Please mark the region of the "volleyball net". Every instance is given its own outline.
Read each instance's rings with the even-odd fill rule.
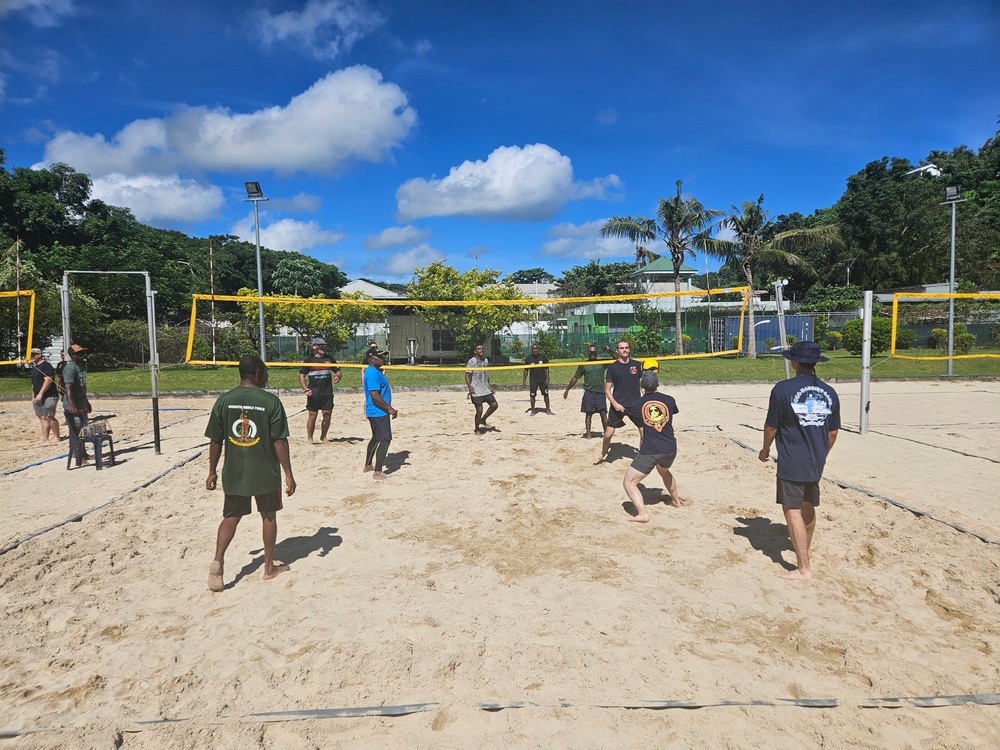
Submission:
[[[895,293],[892,303],[890,355],[895,358],[917,360],[948,360],[949,321],[953,319],[953,353],[950,359],[1000,358],[1000,293]]]
[[[0,350],[0,365],[23,364],[29,362],[33,339],[35,316],[35,292],[30,290],[0,292],[0,326],[2,346]]]
[[[386,354],[386,365],[396,369],[427,369],[463,371],[475,343],[483,343],[493,369],[523,369],[534,344],[561,368],[588,364],[587,347],[597,346],[601,362],[612,360],[618,340],[629,341],[633,358],[682,359],[739,355],[746,335],[745,319],[750,298],[748,286],[705,290],[549,298],[490,298],[490,289],[483,290],[482,298],[454,300],[339,298],[236,295],[193,294],[185,362],[196,365],[236,365],[244,354],[259,354],[259,312],[262,306],[267,334],[265,363],[274,367],[300,367],[315,335],[326,340],[326,350],[343,368],[362,367],[370,341]],[[677,354],[676,300],[681,300],[681,354]]]

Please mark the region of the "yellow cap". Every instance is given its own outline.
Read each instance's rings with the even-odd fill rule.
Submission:
[[[648,358],[644,360],[642,367],[643,370],[658,370],[659,362],[654,358]]]

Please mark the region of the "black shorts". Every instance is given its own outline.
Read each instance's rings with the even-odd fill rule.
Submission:
[[[308,412],[332,411],[334,404],[334,395],[332,393],[325,395],[318,395],[308,396],[306,408]]]
[[[613,406],[609,406],[608,412],[607,423],[608,427],[617,429],[623,427],[625,418],[628,418],[638,429],[642,429],[641,423],[637,417],[625,411],[619,413]]]
[[[796,482],[778,478],[776,485],[776,503],[787,509],[802,509],[804,502],[808,502],[814,506],[818,506],[820,502],[819,482]]]
[[[483,403],[487,403],[493,405],[497,404],[494,394],[490,393],[482,396],[471,396],[471,400],[474,405],[482,405]]]
[[[251,497],[225,494],[223,517],[228,518],[245,516],[251,514]],[[281,488],[272,492],[260,494],[255,496],[258,512],[263,514],[274,513],[283,508]]]
[[[604,393],[596,393],[584,390],[581,403],[581,412],[587,414],[604,413],[608,407],[606,397]]]
[[[530,394],[531,398],[536,398],[536,393],[540,390],[543,397],[548,397],[548,388],[547,384],[543,383],[529,383],[530,387]]]
[[[391,422],[390,416],[381,416],[383,417],[368,418],[371,427],[373,439],[379,442],[386,443],[392,441]]]
[[[669,469],[672,465],[676,457],[676,453],[666,454],[643,454],[641,453],[636,455],[631,464],[631,468],[635,469],[640,472],[647,475],[651,473],[657,465],[664,469]]]

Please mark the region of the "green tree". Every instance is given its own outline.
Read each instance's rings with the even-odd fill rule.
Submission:
[[[587,264],[574,267],[568,270],[555,282],[558,293],[561,297],[610,296],[620,291],[622,287],[631,283],[629,278],[635,269],[631,263],[623,262],[601,264],[599,260],[592,260]]]
[[[408,298],[415,301],[449,300],[462,301],[511,300],[529,299],[520,293],[509,280],[500,281],[500,271],[474,268],[462,273],[440,260],[425,267],[415,269],[413,280],[408,284]],[[527,305],[420,306],[414,306],[430,325],[443,327],[451,333],[460,356],[469,358],[475,345],[491,340],[495,332],[515,322],[526,320]]]
[[[863,306],[863,293],[860,287],[854,286],[828,286],[818,283],[811,287],[803,299],[799,309],[804,312],[826,312],[855,310]]]
[[[323,290],[321,276],[318,261],[298,254],[289,254],[280,259],[271,278],[271,287],[274,293],[281,296],[313,297],[322,294]]]
[[[758,263],[765,261],[771,264],[782,263],[794,265],[804,262],[793,252],[810,246],[839,243],[840,239],[836,227],[829,225],[808,229],[798,229],[777,233],[774,222],[762,206],[765,195],[761,195],[756,202],[744,201],[740,208],[733,206],[729,214],[719,224],[732,232],[734,240],[709,239],[704,249],[730,266],[739,266],[752,293],[754,270]],[[751,359],[756,358],[756,347],[752,333],[747,340],[746,356]],[[751,304],[748,310],[748,331],[754,331],[754,310]]]
[[[891,344],[892,322],[890,318],[873,316],[871,323],[871,354],[875,355],[882,352],[889,351]],[[843,348],[854,355],[861,355],[863,347],[863,319],[855,318],[844,324],[841,331],[842,336]]]
[[[639,216],[611,217],[600,230],[601,237],[625,237],[636,244],[636,261],[639,268],[658,256],[646,249],[645,244],[660,240],[665,243],[672,260],[675,292],[680,293],[680,269],[687,256],[695,257],[695,249],[705,249],[713,219],[723,215],[722,211],[707,209],[695,198],[682,196],[682,180],[677,180],[676,185],[676,195],[668,199],[659,199],[656,220]],[[679,294],[675,299],[675,354],[683,354],[681,303]]]
[[[516,271],[508,276],[508,280],[515,284],[546,284],[555,282],[555,277],[543,268],[539,268],[525,269]]]

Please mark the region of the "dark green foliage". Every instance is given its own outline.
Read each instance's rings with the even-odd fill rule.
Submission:
[[[612,295],[617,292],[626,293],[634,293],[634,283],[628,277],[636,271],[632,263],[622,262],[602,264],[598,261],[592,260],[586,265],[576,266],[564,272],[561,278],[556,281],[557,291],[561,297],[570,297]]]
[[[879,353],[889,351],[891,343],[892,322],[890,318],[882,317],[873,317],[871,323],[871,356]],[[843,348],[853,354],[858,355],[862,354],[863,334],[863,321],[860,317],[849,321],[842,326]]]
[[[954,346],[955,350],[962,354],[970,354],[976,343],[976,338],[975,334],[967,332],[963,333],[956,333],[954,339]]]
[[[896,345],[897,349],[907,349],[916,343],[917,335],[915,330],[903,328],[905,329],[897,329],[896,336]]]
[[[829,286],[818,283],[809,289],[802,301],[799,308],[802,312],[827,312],[855,310],[863,306],[863,292],[861,288],[853,285],[849,286]]]
[[[519,270],[512,273],[507,278],[511,283],[518,284],[546,284],[555,282],[555,277],[544,269],[544,268],[536,268]]]

